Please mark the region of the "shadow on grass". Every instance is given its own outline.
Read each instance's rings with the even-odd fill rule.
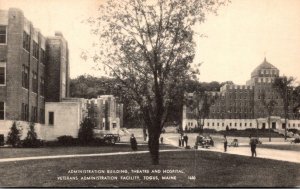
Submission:
[[[20,162],[1,163],[0,175],[0,186],[19,187],[17,186],[28,187],[113,187],[115,186],[124,187],[220,187],[294,187],[300,185],[300,165],[293,163],[239,156],[214,152],[189,150],[177,152],[160,152],[160,165],[151,165],[149,154],[135,154],[114,156],[74,158],[67,159],[45,160],[40,160]],[[70,173],[70,170],[101,170],[105,173]],[[116,176],[118,180],[88,180],[92,178],[99,178],[101,177]],[[177,180],[162,180],[162,176],[171,176]],[[121,177],[128,178],[135,176],[140,179],[128,180],[122,180]],[[154,176],[150,178],[157,178],[160,180],[153,180],[145,179],[144,176]],[[123,173],[109,173],[108,170],[117,171],[123,170]],[[77,180],[71,180],[66,178],[76,176]],[[180,172],[178,173],[163,173],[164,169],[170,172]],[[191,179],[191,176],[195,176],[195,180]],[[145,173],[136,173],[138,172],[147,172]],[[65,178],[61,180],[57,178]],[[86,179],[80,180],[83,178],[90,178]]]

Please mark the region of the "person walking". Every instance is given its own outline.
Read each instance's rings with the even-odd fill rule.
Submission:
[[[181,136],[180,135],[178,140],[179,144],[179,147],[181,147],[181,142],[182,144],[181,140]]]
[[[184,147],[185,141],[184,140],[184,136],[182,132],[180,138],[181,142],[181,146]]]
[[[257,140],[256,138],[251,138],[250,136],[250,141],[251,155],[252,157],[256,156],[255,157],[257,156],[256,150]]]
[[[225,134],[224,136],[224,140],[223,138],[224,146],[224,152],[228,151],[227,150],[227,139]]]
[[[136,151],[137,149],[137,142],[135,136],[134,138],[134,134],[132,134],[130,140],[131,147],[133,151]]]
[[[186,133],[184,136],[184,140],[187,148],[188,142],[188,137]]]

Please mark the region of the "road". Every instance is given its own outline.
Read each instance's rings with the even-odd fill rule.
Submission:
[[[300,151],[283,150],[260,148],[258,144],[257,151],[257,158],[261,158],[277,160],[291,162],[296,163],[300,163]],[[251,156],[251,154],[250,147],[248,143],[249,141],[250,140],[245,137],[241,138],[243,137],[238,138],[241,143],[240,142],[240,147],[229,147],[227,148],[227,152],[224,152],[224,148],[222,142],[222,136],[212,136],[215,142],[215,146],[208,149],[199,148],[198,150],[204,150],[217,152],[224,153],[240,155],[245,156]],[[161,135],[164,137],[164,142],[171,145],[176,146],[178,146],[178,142],[179,134],[175,133],[166,133]],[[274,142],[268,142],[268,138],[264,138],[263,140],[262,138],[263,144],[287,144],[282,139],[275,138],[271,140]],[[197,134],[191,133],[193,134],[188,134],[189,139],[188,144],[192,147],[194,146]],[[238,137],[228,137],[228,141],[231,142],[233,139]],[[290,144],[293,145],[300,145],[300,144]]]

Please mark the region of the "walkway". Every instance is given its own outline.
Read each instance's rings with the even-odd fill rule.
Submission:
[[[286,150],[281,150],[273,149],[261,148],[260,149],[258,145],[256,152],[257,150],[257,158],[261,158],[277,160],[291,162],[296,163],[300,163],[300,152],[296,151]],[[243,144],[242,143],[240,147],[229,147],[227,148],[227,152],[224,152],[224,148],[222,143],[218,143],[213,147],[206,149],[200,147],[198,150],[212,151],[216,152],[232,154],[246,156],[251,156],[250,146],[247,143]],[[178,139],[173,137],[172,134],[169,138],[168,135],[164,135],[165,141],[166,143],[174,146],[178,146]],[[190,145],[196,143],[190,140],[189,140]],[[278,142],[274,142],[271,144],[279,144]]]
[[[51,159],[68,158],[85,157],[89,157],[108,156],[120,155],[137,154],[142,154],[149,153],[149,151],[132,151],[128,152],[118,152],[106,153],[88,154],[79,154],[65,155],[61,155],[43,156],[23,157],[13,158],[6,158],[0,159],[0,163],[3,162],[10,162],[21,161],[34,160],[47,159]],[[184,151],[181,149],[172,149],[168,150],[160,150],[160,152],[180,151]]]

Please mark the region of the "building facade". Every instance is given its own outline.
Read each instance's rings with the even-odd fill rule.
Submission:
[[[25,18],[23,12],[18,9],[12,8],[7,11],[1,10],[0,13],[0,120],[11,120],[30,121],[43,124],[45,123],[45,102],[59,102],[63,98],[68,97],[69,89],[69,73],[68,46],[66,41],[60,32],[55,33],[55,37],[44,37],[39,30],[35,28],[30,21]]]
[[[276,77],[279,77],[279,70],[265,59],[251,74],[251,79],[244,85],[226,84],[221,87],[220,91],[211,92],[207,92],[208,96],[215,98],[209,109],[209,113],[207,119],[204,120],[204,128],[209,128],[219,130],[224,130],[227,128],[225,127],[238,129],[255,128],[269,128],[268,123],[268,113],[266,108],[262,102],[263,98],[267,103],[271,100],[276,101],[271,117],[270,116],[271,123],[270,127],[273,129],[283,129],[285,128],[283,100],[278,92],[272,86]],[[198,126],[195,116],[194,110],[191,109],[187,106],[183,106],[183,118],[182,125],[183,129],[187,128],[192,128]],[[300,129],[300,120],[299,113],[294,113],[291,106],[288,112],[289,118],[287,128],[295,128]],[[186,98],[193,98],[194,93],[186,94]]]
[[[50,103],[62,103],[63,99],[69,96],[69,68],[68,45],[61,32],[56,32],[54,37],[46,37],[26,18],[21,10],[14,8],[7,10],[0,10],[0,134],[6,137],[13,122],[22,127],[22,138],[26,135],[29,122],[35,122],[35,128],[39,138],[49,140],[58,135],[67,135],[72,129],[68,128],[63,124],[54,125],[54,123],[58,123],[60,119],[56,119],[51,115],[56,112],[63,115],[61,107],[69,108],[72,112],[81,111],[76,109],[81,103],[75,103],[66,105],[66,103],[59,105]],[[74,135],[74,130],[70,134]],[[56,107],[55,111],[52,107]]]
[[[99,96],[95,99],[90,99],[88,102],[89,109],[89,113],[88,116],[94,119],[96,125],[96,129],[101,130],[111,131],[114,130],[119,130],[122,126],[123,128],[123,104],[117,102],[117,99],[112,95],[102,95],[100,96]]]

